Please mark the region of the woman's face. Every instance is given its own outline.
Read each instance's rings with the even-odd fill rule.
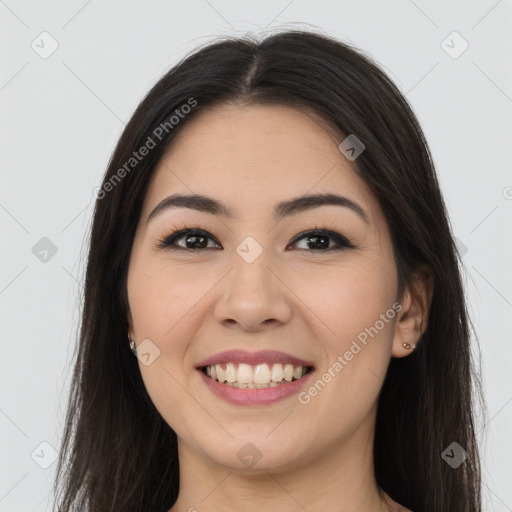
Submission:
[[[384,214],[363,180],[359,178],[338,146],[341,142],[306,113],[288,107],[231,105],[203,112],[183,128],[155,170],[146,195],[132,251],[127,281],[131,329],[138,345],[139,365],[145,386],[159,413],[178,435],[180,447],[211,465],[219,464],[232,468],[275,469],[310,463],[324,454],[366,445],[373,428],[377,400],[391,355],[401,356],[397,330],[397,276],[390,236]],[[249,360],[238,354],[219,357],[221,368],[242,381],[261,382],[246,389],[212,381],[198,366],[223,351],[247,351]],[[208,202],[204,209],[175,206],[162,209],[147,220],[158,204],[172,194],[206,196],[230,212],[230,216],[215,211]],[[314,368],[295,383],[261,384],[270,378],[282,382],[277,360],[285,374],[296,357]],[[276,210],[278,205],[304,195],[340,195],[353,203],[317,205],[305,201]],[[202,233],[181,234],[172,245],[159,245],[174,232],[187,228],[201,229]],[[307,234],[297,239],[300,232],[327,229],[331,234]],[[274,353],[251,356],[260,351],[279,351],[281,359]]]

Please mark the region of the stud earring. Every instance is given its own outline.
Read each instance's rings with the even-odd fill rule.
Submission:
[[[415,345],[410,346],[412,345],[408,343],[403,342],[405,343],[402,344],[405,349],[408,350],[412,347],[413,351],[415,347]]]
[[[129,342],[130,349],[134,355],[136,355],[136,351],[135,340],[131,334],[128,334],[128,337],[130,341],[130,344]]]

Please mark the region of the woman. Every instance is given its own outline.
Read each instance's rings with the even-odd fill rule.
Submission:
[[[197,50],[168,72],[141,102],[121,137],[97,195],[87,270],[79,349],[55,488],[61,510],[182,512],[187,510],[214,511],[296,510],[480,512],[480,471],[474,427],[472,362],[470,356],[468,320],[454,242],[428,147],[414,114],[404,97],[373,61],[361,51],[326,36],[290,30],[259,41],[227,38]]]

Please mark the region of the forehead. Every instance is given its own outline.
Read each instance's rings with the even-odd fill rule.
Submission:
[[[375,215],[376,204],[372,194],[362,179],[354,172],[353,163],[347,160],[337,147],[344,137],[312,113],[285,106],[243,106],[231,104],[212,108],[202,112],[188,122],[177,135],[155,169],[147,192],[144,209],[145,215],[160,201],[173,192],[202,194],[212,196],[229,205],[239,219],[259,217],[283,199],[311,193],[338,192],[356,201],[369,212],[370,217]]]

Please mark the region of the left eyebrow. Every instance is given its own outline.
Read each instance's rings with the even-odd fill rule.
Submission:
[[[327,194],[306,195],[294,198],[277,204],[274,210],[274,218],[281,219],[285,217],[318,207],[332,205],[344,207],[349,209],[356,213],[365,223],[369,224],[368,219],[363,208],[356,202],[344,196],[340,195],[327,193]],[[160,202],[152,211],[148,217],[146,223],[158,215],[167,210],[173,208],[186,208],[215,215],[231,218],[235,217],[232,210],[218,200],[202,195],[195,194],[189,195],[177,194],[173,194]]]

